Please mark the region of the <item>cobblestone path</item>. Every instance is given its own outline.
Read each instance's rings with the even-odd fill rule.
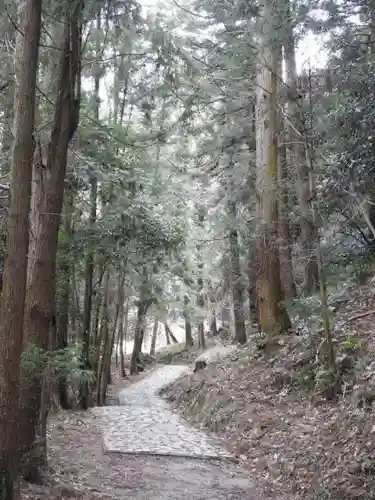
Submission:
[[[89,482],[100,484],[100,489],[109,493],[111,499],[126,500],[261,500],[265,498],[255,486],[250,473],[227,458],[231,457],[221,444],[184,422],[157,393],[165,385],[179,377],[189,367],[169,365],[155,370],[146,378],[120,391],[118,396],[119,406],[96,408],[92,409],[104,439],[104,455],[97,452],[91,458],[98,456],[94,472],[90,475]],[[111,471],[111,480],[104,479],[101,470],[105,458],[107,470]],[[95,437],[90,432],[90,439],[95,442]],[[90,447],[95,450],[96,443]]]
[[[118,453],[195,458],[232,458],[222,445],[210,438],[204,433],[194,429],[182,420],[157,393],[165,385],[173,381],[189,368],[179,365],[168,365],[154,371],[146,378],[121,391],[118,397],[120,406],[115,406],[96,408],[95,412],[100,418],[102,428],[105,451],[109,453]]]

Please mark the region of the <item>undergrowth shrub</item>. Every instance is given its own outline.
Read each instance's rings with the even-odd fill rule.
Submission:
[[[52,351],[45,351],[36,345],[30,344],[24,349],[21,360],[21,365],[24,375],[30,378],[41,378],[47,374],[50,385],[54,385],[63,380],[69,388],[73,399],[77,402],[80,389],[84,384],[92,385],[95,381],[95,374],[93,370],[87,369],[82,361],[82,345],[78,343],[69,346],[65,348]]]

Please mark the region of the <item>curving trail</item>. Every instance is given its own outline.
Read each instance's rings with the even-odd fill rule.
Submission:
[[[109,456],[114,467],[121,463],[126,484],[126,489],[115,488],[117,492],[112,491],[118,499],[137,500],[212,500],[254,500],[260,497],[254,493],[254,485],[248,473],[242,470],[231,461],[231,456],[219,442],[212,439],[202,432],[194,429],[181,419],[157,393],[163,386],[179,377],[189,367],[168,365],[152,372],[149,376],[125,389],[121,390],[118,396],[120,406],[95,408],[94,412],[99,421],[102,432],[105,454]]]

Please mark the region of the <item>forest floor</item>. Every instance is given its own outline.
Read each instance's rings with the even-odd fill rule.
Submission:
[[[78,498],[84,500],[180,500],[188,495],[190,500],[228,500],[232,499],[263,500],[375,500],[375,421],[372,403],[375,399],[375,310],[375,290],[373,284],[363,286],[348,288],[335,305],[334,334],[338,365],[342,375],[342,391],[337,398],[328,400],[330,383],[316,358],[321,332],[311,336],[302,330],[286,337],[278,337],[272,349],[264,351],[261,339],[255,336],[245,347],[236,348],[226,357],[195,373],[183,370],[200,352],[179,351],[167,359],[170,376],[160,370],[160,365],[150,365],[146,373],[123,380],[117,379],[110,388],[109,397],[117,422],[118,438],[105,450],[103,440],[103,416],[98,410],[61,412],[51,416],[49,424],[49,472],[43,485],[23,485],[22,498],[30,500]],[[236,458],[235,462],[224,457],[214,460],[192,458],[194,447],[201,448],[203,432],[206,437],[202,441],[214,442]],[[165,401],[155,399],[155,392],[166,382],[172,382],[160,392],[176,409],[172,418],[171,405],[166,418],[165,407],[161,419],[148,420],[150,413],[144,409],[166,405]],[[173,447],[175,456],[156,449],[155,430],[168,439],[162,446]],[[172,420],[170,441],[165,425]],[[133,443],[139,449],[124,450]],[[143,450],[138,439],[143,436]],[[134,412],[137,405],[144,408]]]
[[[22,498],[30,500],[78,498],[84,500],[185,500],[187,495],[190,500],[222,500],[241,499],[254,500],[272,498],[266,490],[261,491],[246,470],[228,452],[220,441],[211,437],[184,422],[156,393],[164,384],[176,378],[190,367],[181,365],[154,366],[148,374],[123,381],[117,381],[111,389],[112,395],[117,392],[120,405],[98,408],[85,412],[62,412],[50,419],[49,436],[49,463],[51,470],[43,485],[23,485]]]
[[[341,392],[332,398],[332,380],[317,358],[323,332],[308,334],[302,329],[292,335],[276,338],[273,346],[265,350],[261,337],[255,337],[224,359],[195,373],[185,374],[161,392],[184,417],[194,425],[226,440],[228,446],[259,484],[278,493],[272,498],[282,498],[283,494],[311,500],[375,500],[375,408],[372,404],[375,400],[375,309],[375,287],[371,284],[346,288],[334,305],[334,338],[337,362],[341,377]]]

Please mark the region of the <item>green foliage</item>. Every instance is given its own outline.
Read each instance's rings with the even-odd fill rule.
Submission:
[[[78,389],[83,383],[92,384],[95,380],[95,374],[91,369],[84,368],[81,360],[82,346],[80,343],[75,345],[70,345],[66,348],[57,350],[50,353],[49,365],[51,370],[55,375],[57,379],[64,379],[70,387]]]
[[[83,383],[94,383],[94,372],[88,369],[82,368],[81,356],[82,348],[81,344],[70,345],[66,348],[53,351],[45,351],[33,344],[28,344],[22,355],[21,365],[25,375],[30,378],[40,378],[45,372],[57,380],[63,380],[74,389],[78,389]]]
[[[49,353],[34,344],[28,344],[24,349],[22,354],[21,361],[21,366],[23,370],[26,377],[30,378],[40,378],[45,371],[49,362]]]
[[[359,284],[364,284],[368,278],[374,274],[375,264],[375,253],[372,249],[371,251],[367,252],[363,255],[358,256],[357,258],[353,259],[351,266],[352,274],[353,279]]]
[[[305,390],[311,390],[315,388],[316,373],[316,369],[315,365],[311,364],[307,364],[300,369],[297,373],[295,377],[295,382],[297,386]]]
[[[322,327],[322,322],[321,304],[319,294],[314,294],[316,295],[298,297],[291,306],[290,311],[293,318],[296,323],[302,325],[303,333],[311,335]]]
[[[312,390],[321,394],[330,400],[341,390],[342,374],[328,369],[319,362],[316,361],[305,365],[299,369],[295,376],[295,385],[300,388],[308,391]]]
[[[361,341],[356,334],[351,333],[347,333],[346,336],[345,340],[343,340],[340,344],[341,347],[346,354],[354,354],[358,349],[360,345]]]

